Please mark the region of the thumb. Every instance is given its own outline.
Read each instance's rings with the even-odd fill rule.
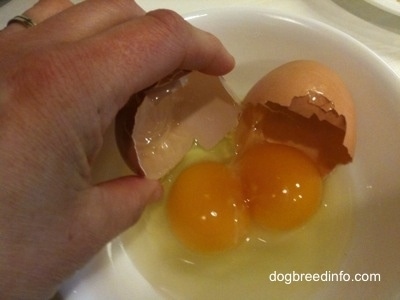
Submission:
[[[79,223],[81,228],[85,228],[85,234],[81,237],[80,242],[84,243],[81,248],[87,250],[92,249],[95,253],[105,244],[110,240],[135,223],[139,218],[146,205],[160,199],[162,195],[162,187],[158,181],[133,176],[129,176],[102,183],[94,187],[89,191],[89,195],[85,195],[83,210],[79,214]],[[93,253],[81,254],[92,255]]]
[[[53,247],[48,247],[48,238],[46,234],[46,248],[40,253],[44,259],[38,261],[39,266],[37,271],[39,283],[35,288],[41,293],[50,286],[59,284],[61,280],[83,266],[92,257],[109,241],[137,221],[146,205],[162,197],[162,189],[159,182],[133,176],[129,176],[102,183],[82,192],[76,201],[68,205],[69,210],[64,208],[64,213],[66,217],[66,222],[62,222],[66,227],[65,235],[57,231],[57,237],[53,243]],[[46,256],[49,249],[53,252]]]

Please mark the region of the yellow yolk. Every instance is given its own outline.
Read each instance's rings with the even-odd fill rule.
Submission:
[[[247,198],[251,216],[253,220],[263,228],[276,229],[289,229],[297,227],[307,221],[316,211],[320,204],[322,193],[322,179],[316,167],[310,159],[297,149],[283,145],[265,143],[254,146],[243,153],[238,162],[245,196]]]
[[[202,162],[189,167],[179,175],[171,189],[167,205],[167,212],[172,229],[185,245],[191,249],[206,252],[218,251],[234,247],[242,240],[246,233],[249,221],[247,208],[246,208],[240,182],[227,166],[223,164],[215,162]]]

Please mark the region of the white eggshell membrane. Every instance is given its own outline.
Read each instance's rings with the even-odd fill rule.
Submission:
[[[162,92],[157,91],[157,87],[149,92],[138,109],[135,116],[135,123],[132,133],[132,137],[139,164],[145,176],[154,179],[161,178],[179,163],[195,142],[205,149],[211,149],[226,135],[237,126],[239,111],[239,107],[224,87],[219,77],[207,75],[197,72],[191,72],[172,84],[173,86],[162,87]]]

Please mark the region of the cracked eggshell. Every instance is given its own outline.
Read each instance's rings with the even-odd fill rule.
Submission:
[[[254,105],[261,104],[265,106],[275,104],[287,109],[291,113],[297,114],[309,119],[317,117],[320,122],[325,121],[337,128],[344,131],[344,137],[341,143],[347,150],[347,157],[334,162],[330,162],[325,166],[321,167],[322,173],[326,173],[333,169],[335,164],[344,163],[351,161],[354,154],[355,146],[355,117],[354,106],[351,94],[342,80],[332,69],[318,62],[309,60],[298,60],[283,64],[270,72],[258,81],[248,93],[243,103],[246,105],[250,103]],[[305,145],[306,149],[310,145]],[[334,150],[329,150],[334,154]],[[308,149],[308,153],[313,152]]]
[[[118,114],[116,120],[116,134],[117,144],[124,159],[133,171],[152,179],[159,179],[165,175],[178,164],[195,143],[206,149],[210,149],[223,139],[227,133],[237,126],[239,111],[238,105],[224,87],[219,77],[207,75],[197,72],[191,72],[161,82],[152,88],[133,96],[131,100]]]

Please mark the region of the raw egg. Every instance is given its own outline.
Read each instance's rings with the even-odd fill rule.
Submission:
[[[169,192],[175,184],[177,178],[187,170],[205,161],[225,164],[227,153],[232,149],[231,138],[226,138],[209,152],[196,145],[188,152],[180,163],[163,180],[166,198],[148,207],[139,221],[122,235],[121,242],[125,251],[138,271],[154,288],[160,295],[160,299],[277,299],[289,299],[300,298],[307,299],[320,288],[326,286],[327,282],[294,282],[290,284],[277,280],[273,282],[270,278],[271,274],[314,273],[323,274],[327,271],[338,274],[341,270],[341,260],[346,253],[348,242],[352,233],[352,205],[351,178],[347,168],[337,167],[323,182],[323,189],[318,208],[312,217],[302,224],[289,230],[279,230],[268,227],[260,226],[248,215],[249,223],[236,233],[225,234],[232,231],[233,209],[229,210],[223,221],[230,231],[222,232],[225,241],[228,237],[229,246],[223,245],[226,250],[217,249],[205,239],[206,249],[198,247],[199,239],[195,240],[195,245],[190,247],[187,241],[171,228],[171,217],[168,212]],[[213,229],[206,233],[212,239]],[[179,215],[177,223],[186,215]],[[241,236],[242,229],[246,231],[245,236]],[[214,188],[225,189],[219,185]],[[211,219],[211,211],[207,210]],[[202,176],[202,181],[208,177]]]
[[[208,298],[216,293],[215,282],[223,291],[224,298],[239,296],[255,298],[255,294],[240,294],[254,286],[263,290],[263,295],[270,295],[271,285],[262,280],[261,275],[254,279],[254,274],[266,274],[277,268],[281,271],[288,270],[321,271],[322,261],[335,262],[342,253],[344,243],[335,243],[332,239],[348,236],[350,223],[350,196],[342,171],[332,172],[336,166],[351,162],[354,152],[355,129],[354,110],[350,93],[338,75],[328,67],[315,61],[293,61],[276,68],[259,80],[250,90],[243,101],[238,101],[220,78],[198,73],[180,73],[133,97],[131,103],[117,115],[116,132],[119,149],[128,164],[137,173],[150,178],[161,179],[165,189],[165,199],[147,210],[138,225],[125,235],[124,240],[137,266],[147,279],[169,297],[186,298],[196,295],[196,299]],[[296,295],[301,290],[291,287],[287,296]],[[339,226],[335,220],[339,216],[341,220]],[[321,244],[326,250],[321,254]]]

